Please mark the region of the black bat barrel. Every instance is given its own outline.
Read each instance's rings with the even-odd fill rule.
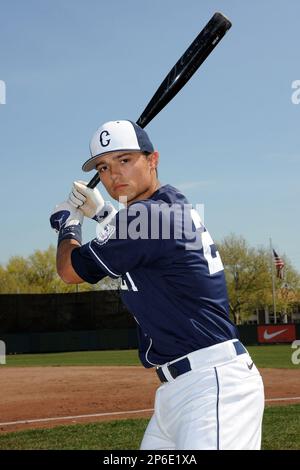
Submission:
[[[216,12],[204,28],[184,53],[165,78],[136,122],[139,126],[143,128],[166,106],[183,87],[206,59],[223,37],[232,25],[228,18],[221,13]],[[99,176],[97,172],[87,186],[93,188],[100,182]]]

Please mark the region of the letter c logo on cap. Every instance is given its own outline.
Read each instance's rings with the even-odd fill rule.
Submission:
[[[110,135],[108,131],[106,130],[105,130],[100,133],[100,143],[102,147],[105,147],[109,145],[111,140],[112,139],[109,139],[103,140],[103,137],[106,137]]]

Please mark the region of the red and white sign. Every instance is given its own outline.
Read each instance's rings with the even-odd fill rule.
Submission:
[[[257,327],[258,341],[260,343],[290,343],[296,339],[296,332],[295,325],[280,324],[278,325],[261,325]]]

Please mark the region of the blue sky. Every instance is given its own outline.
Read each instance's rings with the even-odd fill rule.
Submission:
[[[49,225],[49,215],[55,204],[67,198],[73,179],[90,179],[91,174],[84,174],[80,167],[89,155],[89,140],[95,129],[105,121],[116,119],[137,119],[161,81],[216,10],[223,11],[232,21],[233,27],[182,91],[146,128],[161,156],[159,173],[161,182],[181,187],[191,202],[205,204],[205,222],[214,239],[219,240],[231,232],[244,236],[252,246],[268,245],[270,236],[279,254],[285,254],[300,271],[299,231],[300,169],[299,132],[300,124],[300,106],[292,103],[292,81],[300,79],[299,28],[300,2],[296,0],[222,0],[189,0],[185,2],[174,0],[109,0],[1,0],[0,54],[0,78],[6,85],[6,104],[0,104],[0,138],[1,174],[0,194],[2,203],[0,263],[6,263],[11,255],[30,255],[36,249],[45,249],[57,239]],[[84,228],[84,241],[94,236],[95,228],[89,221]]]

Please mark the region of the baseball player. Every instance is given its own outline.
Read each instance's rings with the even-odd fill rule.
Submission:
[[[237,330],[229,318],[227,293],[222,262],[213,240],[198,215],[181,192],[170,185],[161,185],[157,177],[158,155],[145,131],[131,121],[121,120],[106,123],[95,132],[90,143],[91,156],[83,165],[83,171],[97,170],[102,184],[112,198],[124,204],[118,212],[104,200],[98,189],[90,189],[85,182],[75,182],[68,200],[56,207],[50,218],[52,228],[58,232],[57,265],[58,273],[65,282],[74,284],[83,282],[96,283],[106,276],[122,279],[121,292],[123,301],[137,322],[140,360],[145,367],[154,367],[161,384],[155,396],[155,410],[141,443],[141,449],[259,449],[261,444],[261,428],[264,405],[264,396],[262,379],[248,352],[239,340]],[[97,221],[97,237],[82,245],[81,231],[84,215]]]

